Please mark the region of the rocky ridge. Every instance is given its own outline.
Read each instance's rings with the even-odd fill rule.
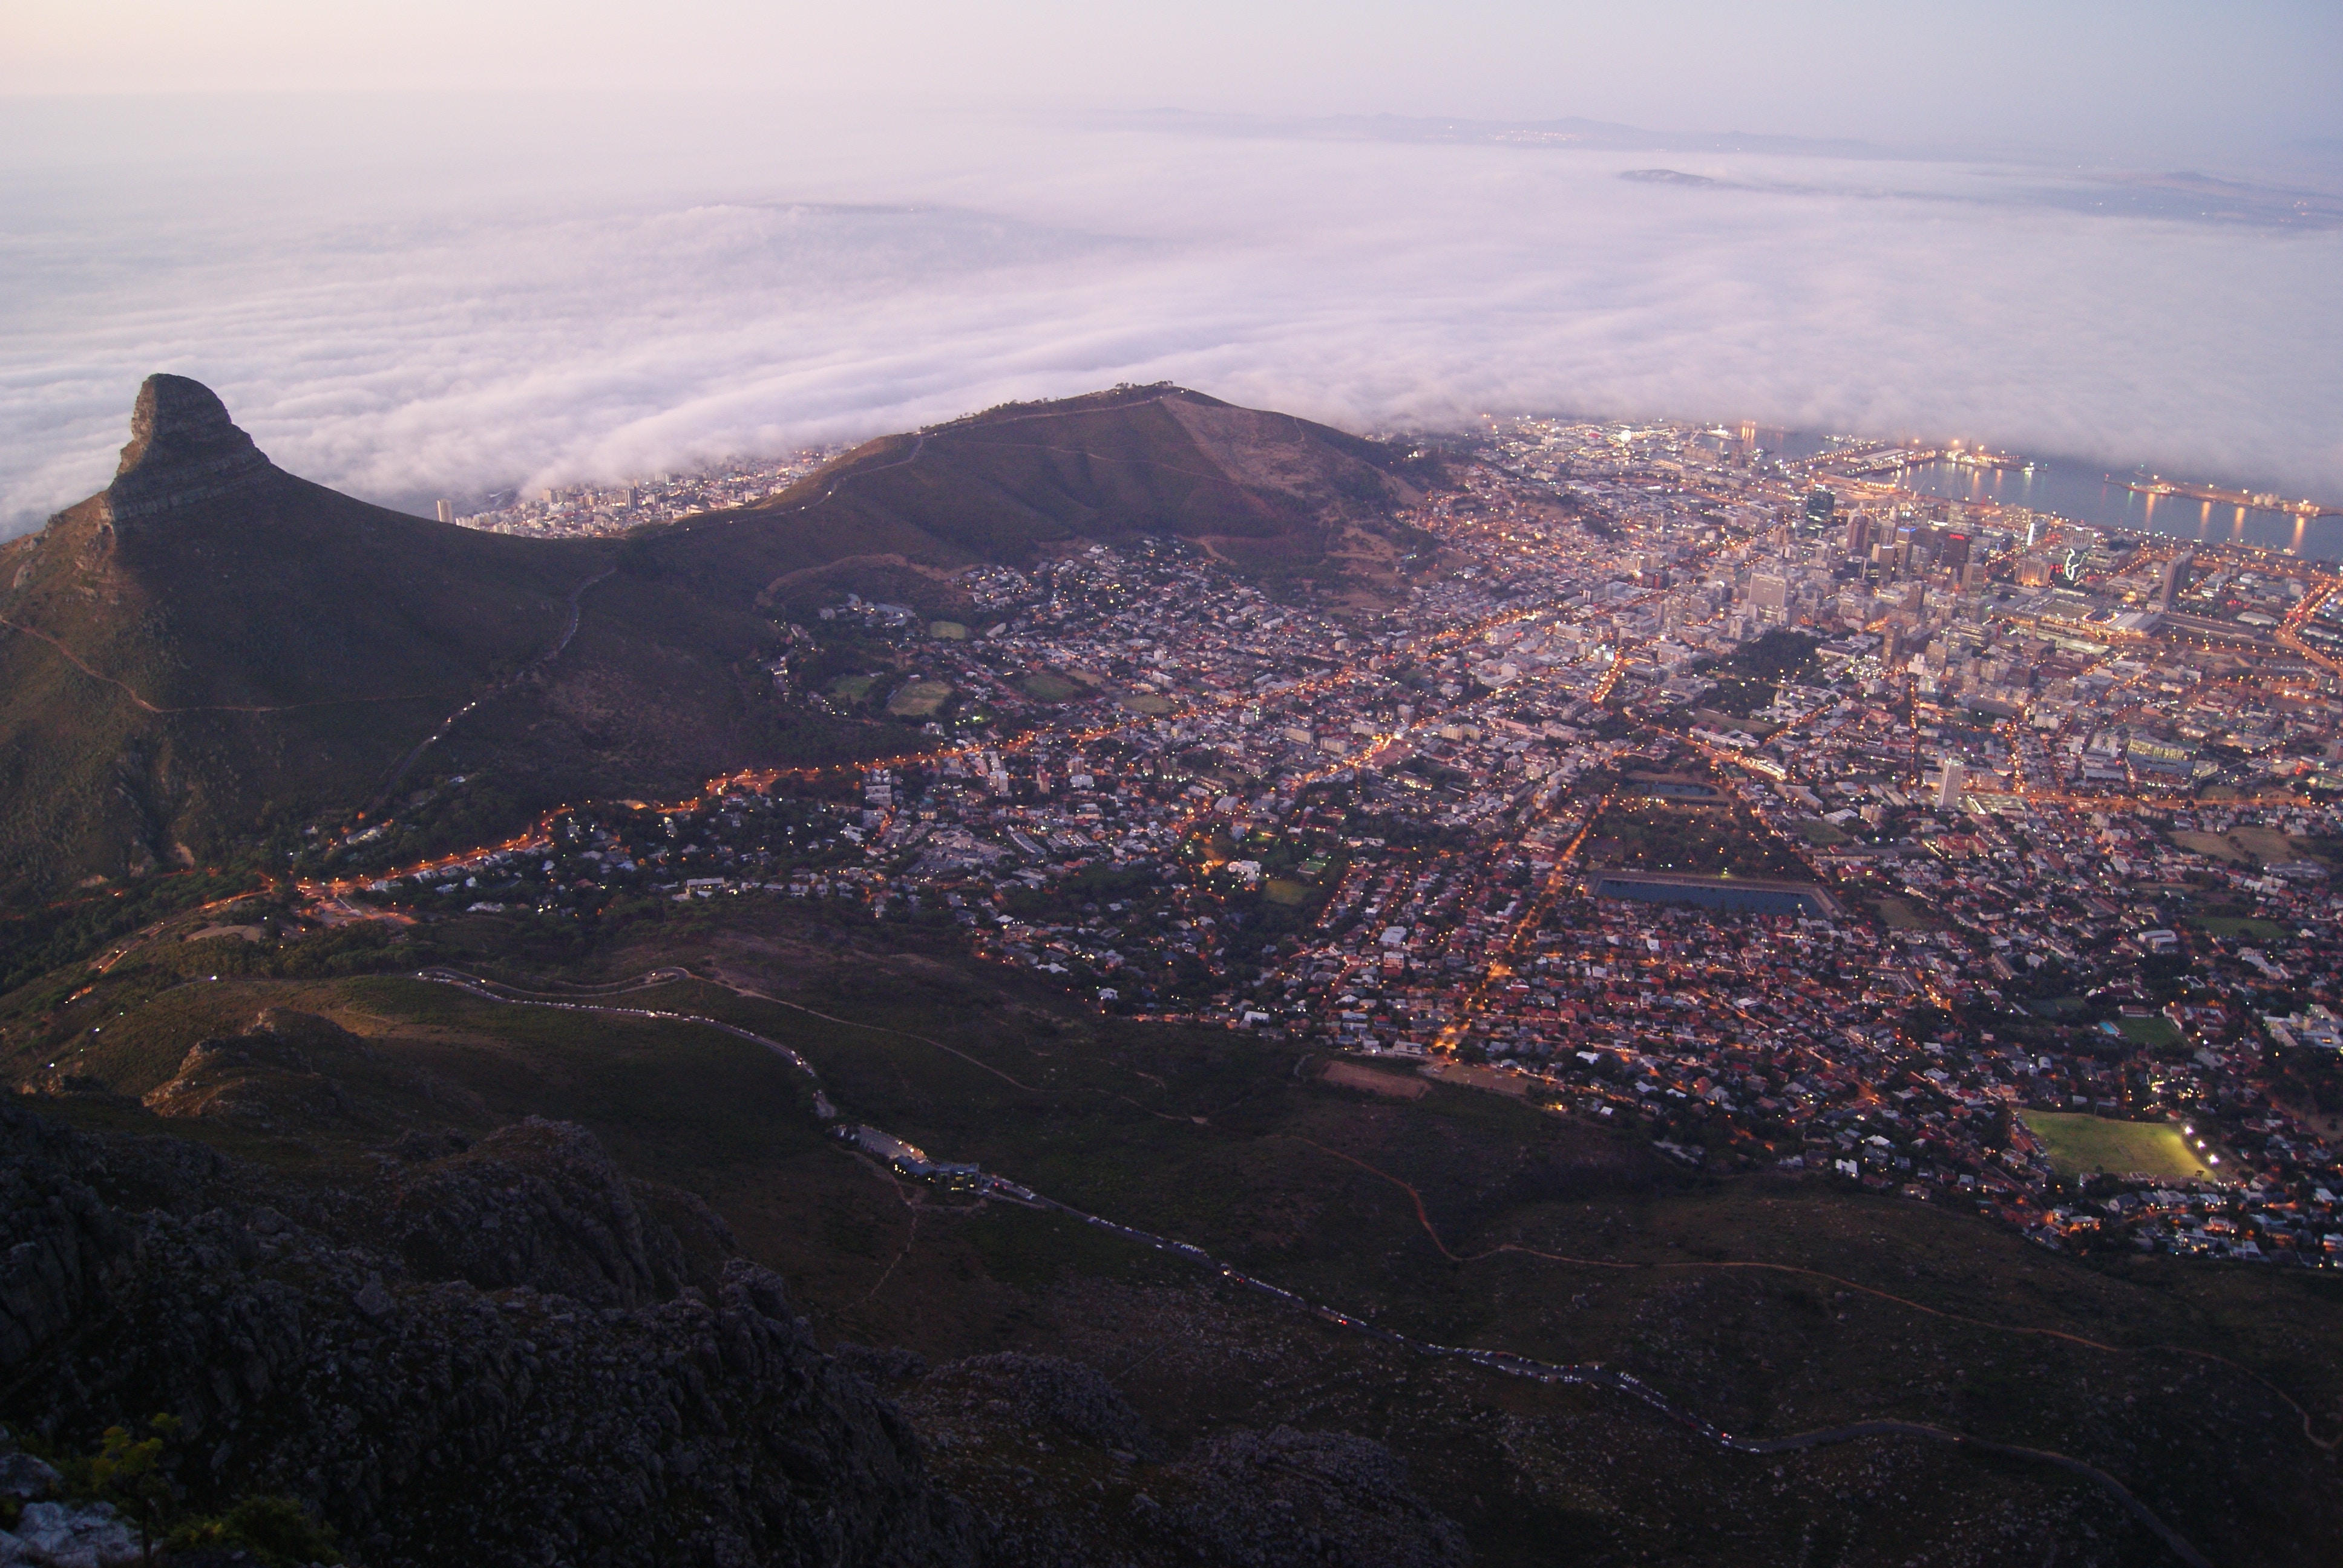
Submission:
[[[85,1451],[104,1427],[168,1410],[186,1424],[168,1462],[190,1506],[212,1507],[253,1492],[296,1496],[337,1527],[357,1557],[377,1568],[448,1562],[948,1564],[975,1560],[968,1515],[930,1480],[910,1425],[866,1381],[820,1352],[772,1273],[735,1257],[704,1287],[677,1281],[682,1250],[589,1136],[574,1128],[529,1122],[401,1173],[387,1189],[336,1199],[288,1189],[275,1206],[253,1201],[266,1179],[191,1143],[79,1134],[11,1106],[0,1112],[0,1418],[63,1451]],[[442,1225],[398,1221],[399,1198],[468,1217],[478,1231],[538,1238],[520,1247],[451,1250]],[[468,1268],[500,1282],[488,1290],[461,1276]]]
[[[119,470],[107,487],[0,548],[0,903],[50,900],[94,878],[138,881],[164,866],[234,866],[256,854],[280,869],[315,827],[319,855],[363,810],[408,839],[402,855],[478,842],[447,813],[478,811],[482,832],[522,826],[548,806],[580,798],[679,798],[714,776],[901,748],[900,735],[866,728],[769,679],[792,619],[887,561],[951,597],[953,573],[981,562],[1023,563],[1084,540],[1125,542],[1170,533],[1278,572],[1320,564],[1352,534],[1393,528],[1393,512],[1432,481],[1423,463],[1372,441],[1174,387],[1134,388],[1002,410],[872,443],[757,506],[640,528],[620,540],[505,537],[407,515],[314,484],[271,463],[209,389],[183,376],[153,375],[139,387]],[[447,780],[438,822],[378,819],[393,799]]]
[[[15,1106],[0,1105],[0,1421],[52,1453],[88,1452],[104,1429],[168,1412],[184,1424],[165,1462],[184,1506],[209,1513],[256,1494],[297,1499],[371,1568],[445,1563],[733,1565],[797,1563],[1007,1568],[1206,1562],[1276,1568],[1461,1568],[1470,1558],[1460,1530],[1410,1491],[1403,1465],[1381,1443],[1344,1433],[1230,1431],[1182,1445],[1164,1441],[1096,1368],[1060,1357],[1004,1352],[934,1365],[904,1350],[818,1347],[775,1274],[739,1257],[722,1221],[694,1200],[629,1179],[585,1129],[533,1118],[478,1136],[411,1129],[376,1151],[372,1177],[297,1176],[242,1164],[190,1140],[77,1132]],[[0,1452],[0,1486],[38,1505],[0,1562],[104,1563],[126,1537],[110,1513],[45,1496],[56,1475],[28,1454]],[[329,1049],[326,1020],[276,1013],[256,1033],[196,1048],[196,1067],[234,1053]]]
[[[987,1563],[1027,1568],[1155,1568],[1200,1562],[1236,1568],[1465,1568],[1473,1556],[1462,1529],[1412,1491],[1404,1464],[1380,1442],[1347,1432],[1234,1429],[1204,1437],[1182,1450],[1162,1439],[1096,1368],[1064,1358],[1009,1352],[930,1366],[895,1352],[840,1351],[901,1401],[931,1448],[938,1475],[977,1507]]]

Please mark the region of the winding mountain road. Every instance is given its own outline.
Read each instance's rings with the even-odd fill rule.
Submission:
[[[986,1178],[1014,1201],[1056,1211],[1081,1223],[1212,1271],[1230,1284],[1341,1328],[1430,1357],[1465,1362],[1493,1372],[1549,1384],[1601,1388],[1644,1404],[1674,1423],[1721,1450],[1756,1457],[1878,1438],[1914,1438],[2056,1467],[2090,1483],[2155,1534],[2176,1557],[2191,1568],[2214,1568],[2209,1560],[2112,1474],[2070,1454],[2001,1442],[1926,1423],[1892,1420],[1872,1420],[1768,1438],[1738,1437],[1683,1408],[1641,1379],[1594,1362],[1554,1363],[1509,1352],[1446,1344],[1409,1336],[1320,1303],[1242,1271],[1194,1245],[1120,1223],[995,1176]],[[773,1050],[818,1085],[820,1077],[800,1054],[778,1041],[708,1015],[563,1000],[442,967],[417,971],[415,979],[453,987],[492,1002],[703,1025]],[[666,969],[595,990],[595,994],[614,995],[697,978],[684,970]],[[860,1028],[883,1029],[786,1003],[759,992],[743,992],[831,1021]],[[1936,1315],[1946,1315],[1849,1281],[1842,1283]],[[1433,1230],[1418,1197],[1417,1214],[1443,1254],[1461,1262]],[[1388,1181],[1397,1180],[1338,1151],[1325,1150]],[[1008,1076],[949,1047],[940,1047],[1001,1078]]]

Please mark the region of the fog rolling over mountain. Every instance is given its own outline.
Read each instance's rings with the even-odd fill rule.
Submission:
[[[2331,157],[2198,165],[2016,150],[1644,131],[1543,119],[1002,112],[676,100],[437,98],[7,102],[0,192],[15,218],[0,360],[0,526],[22,530],[102,482],[118,431],[120,387],[161,365],[222,388],[267,451],[326,484],[410,511],[502,488],[603,478],[910,427],[997,402],[1167,378],[1356,429],[1458,426],[1486,411],[1568,410],[1984,440],[2029,453],[2195,475],[2293,494],[2343,495],[2343,453],[2328,412],[2343,402],[2343,242]]]
[[[778,5],[747,0],[12,0],[0,17],[0,1568],[2338,1568],[2343,1539],[2343,10],[2331,0],[1960,0],[1924,8],[1710,0]]]
[[[0,878],[17,890],[206,860],[259,839],[283,845],[317,820],[385,804],[419,762],[425,777],[489,768],[509,814],[581,792],[683,795],[731,769],[824,759],[872,741],[778,709],[766,664],[786,642],[780,618],[875,571],[898,593],[950,598],[951,573],[977,561],[1028,562],[1040,547],[1158,533],[1192,537],[1234,560],[1306,572],[1352,528],[1377,526],[1417,490],[1423,465],[1340,432],[1173,388],[1138,388],[1051,405],[1018,406],[862,447],[761,507],[606,541],[526,541],[403,516],[295,477],[269,461],[209,389],[189,378],[157,374],[141,385],[114,481],[0,554]]]

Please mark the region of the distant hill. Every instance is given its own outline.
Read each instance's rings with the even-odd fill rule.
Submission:
[[[490,535],[388,511],[285,473],[261,454],[208,388],[180,377],[153,376],[140,387],[118,473],[107,488],[0,549],[0,895],[17,896],[216,859],[330,815],[384,804],[429,738],[431,772],[490,770],[514,812],[581,792],[652,794],[689,789],[724,769],[851,749],[854,737],[775,710],[762,668],[789,605],[821,598],[832,576],[880,562],[939,581],[979,560],[1022,561],[1071,542],[1175,533],[1254,569],[1313,568],[1344,533],[1380,523],[1428,477],[1423,462],[1328,428],[1170,387],[1126,388],[1057,403],[1013,406],[859,448],[768,504],[613,539],[545,542]]]

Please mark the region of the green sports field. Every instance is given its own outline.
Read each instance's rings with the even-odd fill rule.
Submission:
[[[922,719],[933,717],[952,696],[953,689],[949,683],[939,680],[913,680],[895,693],[888,705],[888,712],[898,717]]]
[[[2117,1020],[2117,1027],[2125,1037],[2143,1045],[2153,1047],[2180,1043],[2182,1038],[2179,1029],[2167,1019],[2158,1016],[2145,1017],[2127,1017]]]
[[[2054,1169],[2066,1179],[2097,1171],[2118,1174],[2137,1171],[2170,1179],[2207,1178],[2216,1172],[2174,1125],[2159,1122],[2137,1122],[2108,1120],[2087,1114],[2025,1111],[2023,1122],[2046,1145]]]

